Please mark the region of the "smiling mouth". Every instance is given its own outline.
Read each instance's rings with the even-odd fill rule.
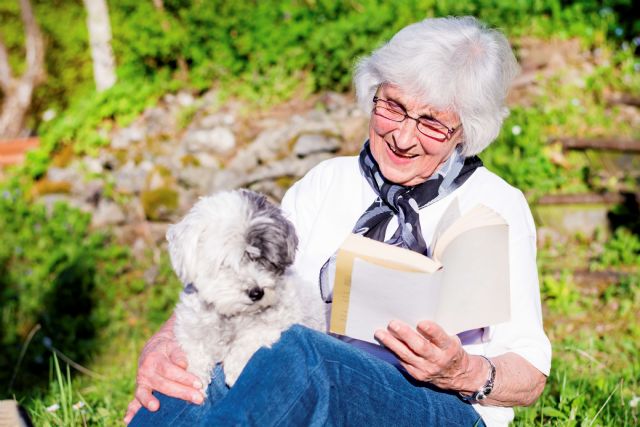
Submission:
[[[402,158],[411,159],[417,157],[417,155],[413,154],[404,154],[400,152],[394,147],[389,143],[385,141],[385,142],[389,148],[393,153],[395,155]]]

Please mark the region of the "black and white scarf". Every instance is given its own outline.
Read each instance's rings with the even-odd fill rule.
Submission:
[[[353,229],[353,233],[393,245],[406,248],[428,256],[428,249],[422,234],[418,210],[440,199],[453,191],[464,183],[483,162],[476,156],[465,158],[456,149],[446,162],[426,181],[415,186],[404,186],[388,181],[381,173],[378,165],[372,155],[368,141],[366,141],[359,155],[359,161],[361,172],[378,197],[361,216]],[[336,253],[325,262],[320,272],[320,287],[322,298],[329,304],[332,300],[332,282],[335,271],[335,263]],[[395,233],[386,241],[385,237],[387,226],[393,217],[397,217],[398,227]]]

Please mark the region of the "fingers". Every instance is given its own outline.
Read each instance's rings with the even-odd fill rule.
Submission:
[[[128,425],[131,421],[137,412],[142,406],[138,400],[134,398],[129,404],[127,408],[127,411],[123,420],[126,425]]]
[[[392,321],[387,330],[380,330],[376,331],[375,336],[379,341],[393,352],[403,362],[413,365],[418,365],[425,356],[422,354],[428,351],[428,343],[407,325],[401,322],[396,321]]]
[[[204,400],[201,383],[196,379],[190,379],[191,375],[175,365],[169,365],[161,369],[164,375],[160,374],[150,378],[146,377],[138,376],[137,382],[136,397],[142,405],[151,411],[157,410],[159,406],[159,401],[150,393],[153,389],[165,395],[198,404],[201,404]],[[184,381],[191,381],[186,384],[167,378],[170,376],[176,377],[181,375]],[[196,383],[200,387],[194,387]],[[184,380],[184,378],[189,378],[188,380]]]
[[[172,349],[169,355],[170,360],[176,365],[186,370],[188,366],[187,358],[185,354],[179,346]],[[196,377],[193,378],[197,379]]]
[[[447,350],[451,346],[452,342],[451,338],[439,325],[434,322],[430,321],[422,321],[417,325],[417,329],[422,335],[424,337],[436,346],[442,350]]]
[[[154,412],[158,410],[160,405],[159,401],[152,395],[152,389],[145,385],[138,385],[135,394],[135,398],[139,403],[150,411]]]
[[[193,374],[187,371],[182,367],[176,364],[165,364],[159,369],[160,373],[164,379],[183,385],[196,390],[201,390],[203,386],[202,382]],[[159,392],[163,390],[158,389]]]
[[[178,383],[193,389],[202,389],[203,385],[195,375],[186,371],[186,358],[181,350],[174,350],[170,352],[168,357],[164,353],[160,352],[149,353],[142,362],[139,367],[138,374],[138,384],[146,385],[153,389],[161,392],[167,394],[163,385],[165,381]],[[177,397],[170,394],[169,395],[173,397]]]

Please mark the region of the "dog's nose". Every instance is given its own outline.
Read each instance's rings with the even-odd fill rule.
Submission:
[[[262,288],[258,287],[254,287],[248,291],[248,295],[251,300],[255,302],[255,301],[259,301],[264,295],[264,291]]]

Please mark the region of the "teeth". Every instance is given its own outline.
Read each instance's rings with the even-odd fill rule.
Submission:
[[[392,145],[388,144],[389,147],[393,153],[400,157],[407,158],[412,158],[415,156],[413,155],[407,154],[407,155],[399,153]]]

